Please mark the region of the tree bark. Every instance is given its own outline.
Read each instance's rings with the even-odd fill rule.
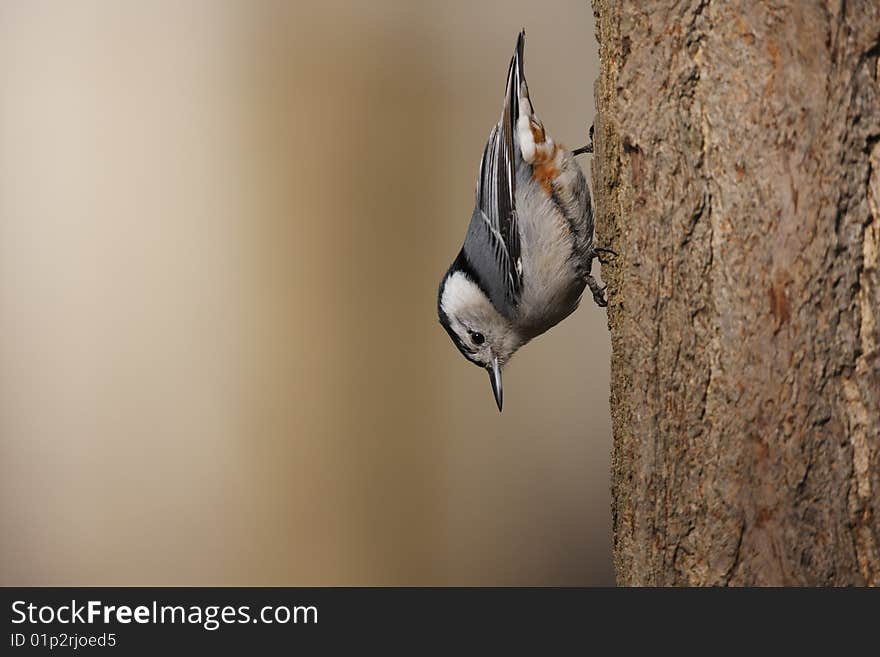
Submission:
[[[612,467],[614,556],[619,583],[629,585],[880,585],[880,152],[880,4],[875,0],[690,0],[593,0],[600,54],[593,177],[598,243],[619,253],[602,270],[609,287],[609,322],[613,346],[611,396],[614,442]]]

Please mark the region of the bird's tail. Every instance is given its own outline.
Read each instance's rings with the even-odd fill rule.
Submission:
[[[514,54],[510,63],[505,94],[504,115],[503,120],[509,120],[512,132],[515,138],[516,127],[520,112],[520,102],[523,96],[528,100],[528,91],[525,82],[523,63],[524,63],[524,48],[525,30],[522,30],[518,35]],[[531,114],[531,107],[527,111]]]
[[[533,165],[554,160],[557,148],[551,137],[546,133],[543,124],[537,116],[530,98],[523,66],[524,56],[523,56],[525,32],[523,29],[518,36],[515,52],[511,60],[508,77],[507,96],[505,102],[505,110],[509,110],[510,123],[512,127],[514,145],[525,162]]]

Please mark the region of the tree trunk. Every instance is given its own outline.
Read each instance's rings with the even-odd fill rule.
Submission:
[[[613,509],[615,565],[621,585],[847,585],[880,583],[880,149],[880,4],[875,0],[745,0],[739,1],[593,0],[600,54],[593,176],[598,243],[619,253],[602,270],[609,287],[609,323],[612,337]]]

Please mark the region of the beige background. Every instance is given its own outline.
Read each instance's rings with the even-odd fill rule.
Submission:
[[[554,137],[573,147],[581,145],[593,116],[592,85],[598,64],[590,10],[585,0],[477,2],[46,2],[0,1],[0,584],[375,584],[611,584],[609,494],[608,339],[604,314],[590,304],[517,355],[505,375],[505,412],[498,416],[486,375],[460,358],[436,320],[436,284],[460,245],[471,210],[478,159],[499,107],[517,29],[527,27],[526,70],[536,107]]]

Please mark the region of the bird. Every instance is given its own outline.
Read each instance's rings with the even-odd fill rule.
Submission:
[[[591,274],[593,260],[609,250],[594,246],[594,223],[589,186],[574,156],[592,152],[592,126],[589,145],[570,151],[554,141],[534,111],[523,69],[525,30],[520,31],[508,71],[502,112],[484,147],[476,185],[475,204],[462,247],[439,283],[437,306],[439,321],[465,359],[487,371],[498,410],[503,408],[502,370],[517,350],[570,315],[578,307],[584,288],[589,287],[596,305],[606,307],[605,290]]]

